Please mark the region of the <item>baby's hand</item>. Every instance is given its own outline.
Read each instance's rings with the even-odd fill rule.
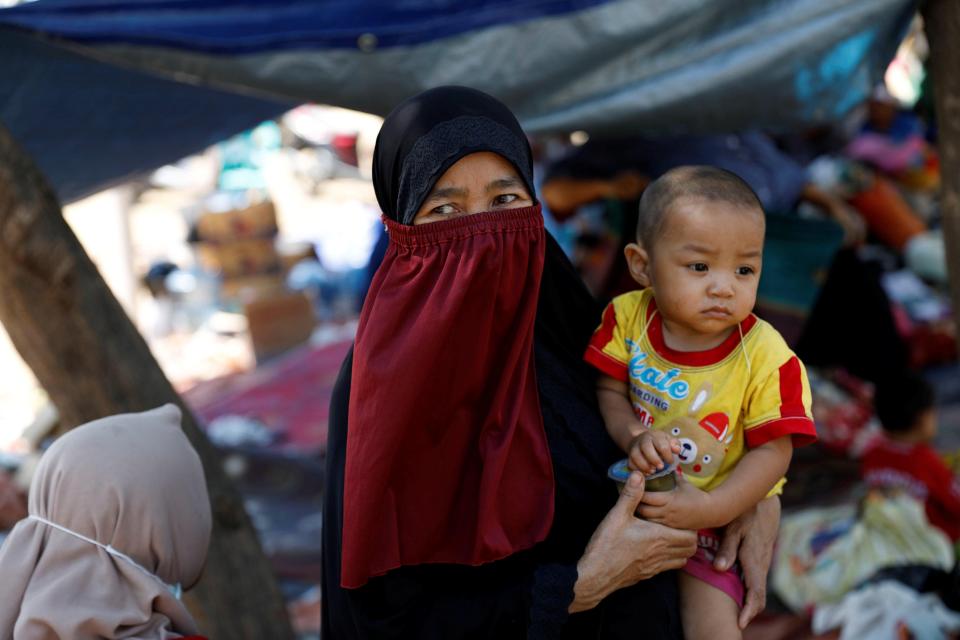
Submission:
[[[630,468],[639,470],[647,476],[663,468],[665,463],[673,463],[675,453],[680,453],[680,444],[676,439],[669,436],[666,432],[653,430],[646,430],[632,440],[629,451],[629,464]]]
[[[695,487],[686,481],[681,474],[677,479],[677,487],[670,491],[644,493],[637,514],[644,519],[677,529],[694,530],[719,526],[713,513],[717,505],[713,501],[710,494]]]

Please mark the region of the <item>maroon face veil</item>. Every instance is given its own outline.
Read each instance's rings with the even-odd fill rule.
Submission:
[[[347,589],[363,585],[370,578],[400,566],[428,563],[482,564],[530,547],[546,537],[553,519],[553,472],[542,420],[534,370],[533,335],[546,244],[540,206],[483,213],[414,227],[393,220],[410,220],[435,180],[459,158],[477,151],[495,151],[514,163],[532,193],[529,148],[509,110],[485,94],[457,87],[430,91],[400,106],[385,122],[375,152],[375,182],[391,240],[387,254],[373,281],[361,317],[354,350],[344,486],[341,582]],[[407,183],[413,178],[429,180],[427,185]]]

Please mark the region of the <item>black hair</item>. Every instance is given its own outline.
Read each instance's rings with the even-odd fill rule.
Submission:
[[[644,191],[640,201],[637,228],[637,239],[647,252],[651,252],[656,239],[670,210],[677,200],[685,197],[698,198],[730,204],[756,211],[763,215],[763,207],[757,195],[745,181],[734,173],[717,167],[704,165],[679,166],[668,171],[652,182]]]
[[[896,433],[909,431],[916,426],[921,415],[934,406],[934,394],[932,386],[920,375],[910,371],[883,378],[877,383],[874,401],[875,412],[885,431]]]

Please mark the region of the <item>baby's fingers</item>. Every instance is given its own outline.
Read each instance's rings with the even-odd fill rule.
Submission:
[[[645,473],[649,473],[655,470],[663,468],[664,465],[663,460],[658,452],[658,447],[653,438],[649,438],[640,443],[640,447],[643,454],[649,464],[654,467]]]
[[[675,450],[672,444],[677,441],[667,437],[657,438],[656,445],[656,449],[661,460],[672,463],[674,459],[674,453],[679,453],[679,444]]]
[[[630,468],[637,470],[646,475],[648,475],[656,469],[646,458],[639,445],[636,445],[630,450],[629,463]]]

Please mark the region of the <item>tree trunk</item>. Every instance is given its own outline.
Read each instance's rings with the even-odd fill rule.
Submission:
[[[952,305],[957,337],[960,341],[960,73],[960,2],[956,0],[926,0],[923,6],[923,15],[926,32],[930,47],[929,69],[931,73],[938,129],[938,144],[941,167],[941,199],[940,203]]]
[[[287,639],[293,636],[279,590],[241,500],[221,468],[219,457],[156,362],[147,345],[105,283],[62,216],[56,196],[30,158],[15,144],[8,131],[0,124],[0,318],[17,350],[29,365],[59,411],[63,425],[71,427],[111,414],[146,410],[171,401],[183,408],[183,428],[203,462],[213,510],[213,533],[205,575],[186,598],[204,633],[213,639]]]

